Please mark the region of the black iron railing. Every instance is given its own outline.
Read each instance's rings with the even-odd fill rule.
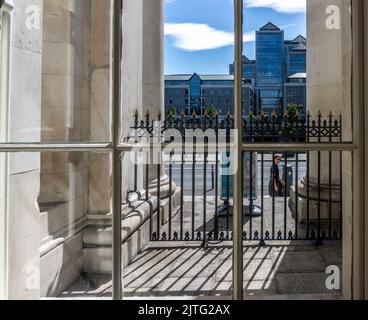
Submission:
[[[243,120],[244,142],[250,144],[259,142],[270,143],[270,152],[243,152],[244,233],[244,241],[258,241],[262,246],[266,241],[281,240],[314,240],[319,243],[323,241],[341,239],[342,211],[342,152],[311,151],[285,152],[279,155],[272,151],[272,142],[342,142],[342,125],[340,117],[336,118],[331,114],[324,118],[320,113],[314,118],[310,115],[252,115]],[[161,182],[162,168],[167,173],[169,181],[168,198],[162,199],[158,198],[158,208],[156,212],[151,211],[150,229],[152,241],[200,241],[204,243],[211,242],[232,240],[232,189],[231,146],[233,119],[229,113],[223,118],[217,116],[211,117],[207,115],[200,117],[194,115],[190,118],[183,116],[178,118],[170,116],[163,120],[161,115],[152,120],[148,112],[142,120],[136,112],[134,121],[133,132],[134,141],[161,141],[171,142],[178,136],[182,147],[177,150],[170,149],[164,160],[158,164],[146,163],[144,171],[147,191],[153,177],[149,177],[150,166],[157,166],[157,195],[162,194]],[[273,173],[276,156],[283,158],[279,168],[279,178],[284,183],[283,192],[276,193]],[[179,204],[174,201],[174,182],[180,189]],[[135,164],[135,179],[138,179],[137,173],[139,164]],[[219,149],[220,141],[225,141],[225,148]],[[161,207],[164,203],[168,204],[165,211]],[[189,142],[191,148],[189,152],[186,147]],[[196,131],[196,136],[190,133]],[[200,132],[205,133],[200,138]],[[209,130],[213,136],[209,137]]]

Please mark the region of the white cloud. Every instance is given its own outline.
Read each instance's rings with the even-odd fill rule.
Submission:
[[[306,1],[308,0],[245,0],[245,3],[246,7],[253,8],[271,8],[276,11],[278,12],[294,14],[292,13],[301,13],[306,12]]]
[[[165,4],[170,4],[175,2],[177,0],[165,0]]]
[[[215,29],[206,24],[188,23],[165,23],[165,35],[174,37],[174,46],[185,51],[196,51],[209,50],[229,46],[234,44],[234,33]],[[244,42],[253,42],[255,39],[255,33],[253,31],[244,34]]]
[[[296,26],[296,24],[285,24],[287,25],[279,26],[280,29],[285,29],[290,28]]]

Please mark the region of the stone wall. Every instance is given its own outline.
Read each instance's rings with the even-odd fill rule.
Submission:
[[[44,13],[43,61],[42,72],[43,85],[42,90],[42,141],[83,142],[102,142],[109,141],[110,122],[109,118],[111,77],[110,58],[110,36],[111,10],[109,1],[87,0],[45,1]],[[41,162],[41,187],[39,199],[41,214],[41,296],[55,296],[76,280],[85,269],[83,262],[83,252],[84,244],[83,233],[88,221],[88,215],[107,215],[110,211],[110,164],[108,155],[99,153],[74,153],[60,152],[43,154]]]
[[[88,139],[89,131],[89,86],[90,1],[89,0],[69,1],[44,1],[43,22],[42,79],[42,101],[41,142],[67,142],[84,141]],[[41,296],[55,295],[78,277],[82,269],[81,264],[81,254],[83,246],[82,238],[77,236],[85,222],[88,209],[88,155],[81,153],[55,152],[41,154],[40,194],[38,200],[40,209],[41,247],[41,270],[40,274]]]

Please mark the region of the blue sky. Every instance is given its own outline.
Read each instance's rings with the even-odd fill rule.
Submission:
[[[228,66],[233,60],[233,28],[234,23],[233,16],[233,0],[165,0],[165,74],[194,73],[207,74],[228,73]],[[244,12],[244,54],[253,60],[255,54],[254,43],[254,31],[270,21],[277,25],[285,31],[285,39],[292,39],[300,34],[306,36],[306,0],[244,0],[245,5]]]

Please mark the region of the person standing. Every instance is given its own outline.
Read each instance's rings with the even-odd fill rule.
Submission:
[[[280,155],[275,155],[273,158],[273,162],[271,168],[269,186],[269,193],[271,197],[283,197],[284,195],[285,184],[280,175],[280,171],[279,166],[281,164],[282,160],[282,156]]]

